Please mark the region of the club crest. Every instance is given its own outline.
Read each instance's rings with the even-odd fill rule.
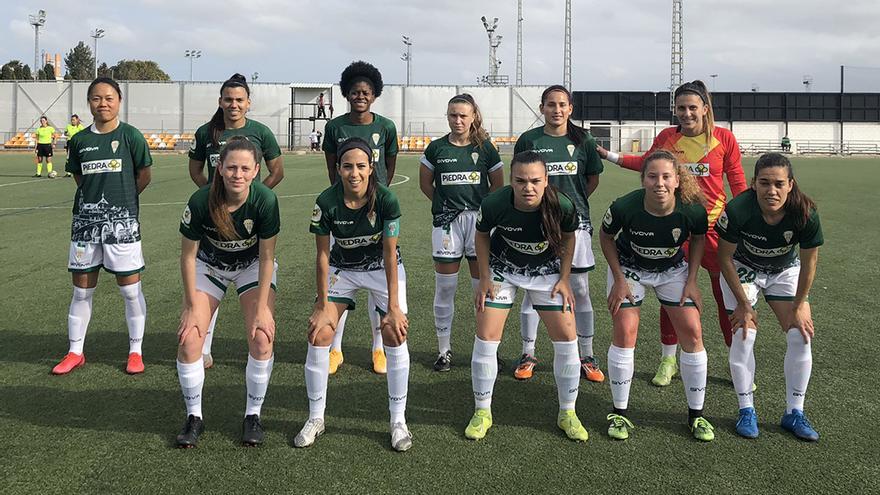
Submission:
[[[378,145],[379,137],[380,139],[380,134],[378,133],[373,133],[371,136],[374,145]]]
[[[721,214],[718,218],[717,222],[719,226],[723,229],[727,229],[728,225],[728,219],[727,212],[725,211],[721,213]]]
[[[789,243],[791,240],[793,236],[793,232],[791,231],[785,231],[783,234],[784,240],[785,238],[786,243]]]
[[[570,155],[572,158],[575,150],[575,146],[573,144],[569,144],[568,146],[567,144],[567,149]]]
[[[242,222],[248,234],[251,234],[253,229],[254,223],[252,219],[246,219]]]
[[[671,231],[673,238],[674,242],[678,242],[679,239],[681,234],[681,229],[679,228],[673,228]]]
[[[182,221],[185,225],[189,226],[191,221],[191,211],[188,205],[187,205],[184,210],[182,216]]]
[[[321,219],[322,215],[322,211],[319,205],[315,204],[312,212],[311,221],[314,222],[319,222]]]
[[[612,225],[613,221],[613,217],[610,208],[606,211],[606,212],[603,218],[603,224],[610,227]]]
[[[479,154],[476,152],[471,153],[471,155],[474,165],[476,165],[478,161],[479,157]]]
[[[376,215],[375,211],[371,211],[367,216],[367,218],[371,226],[371,227],[375,227],[376,219]]]
[[[117,140],[113,140],[111,143],[111,148],[113,153],[116,153],[117,150],[119,145],[119,141]]]

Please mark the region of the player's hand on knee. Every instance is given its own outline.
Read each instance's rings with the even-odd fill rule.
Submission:
[[[702,303],[701,294],[696,282],[689,282],[685,286],[682,294],[680,302],[680,306],[684,306],[689,298],[697,308],[698,312],[702,313]]]
[[[612,315],[616,315],[622,304],[627,300],[633,305],[636,305],[636,300],[629,287],[629,284],[624,280],[620,281],[616,279],[608,296],[608,308]]]
[[[183,345],[186,340],[191,337],[194,336],[200,339],[205,335],[204,330],[199,326],[196,318],[194,312],[191,307],[185,307],[181,313],[179,327],[177,332],[179,345]]]
[[[275,334],[275,321],[271,311],[267,305],[258,306],[255,317],[248,330],[249,335],[252,340],[257,339],[258,333],[262,333],[267,339],[270,344],[274,342]]]
[[[485,310],[485,302],[487,298],[491,300],[495,300],[495,289],[491,279],[485,279],[481,277],[475,296],[475,306],[477,311],[481,312]]]
[[[401,342],[405,340],[408,332],[408,319],[404,313],[399,308],[389,308],[389,310],[383,318],[381,323],[383,327],[387,327],[391,333],[397,337]]]
[[[805,343],[810,343],[814,335],[814,326],[809,305],[805,302],[804,304],[793,306],[789,322],[786,328],[786,331],[791,328],[798,328],[804,339]]]
[[[563,312],[569,311],[574,312],[575,306],[575,299],[569,281],[561,278],[554,286],[551,292],[551,297],[554,298],[559,294],[563,300]]]
[[[742,339],[745,340],[747,336],[747,329],[757,329],[758,316],[755,310],[748,304],[747,305],[739,304],[737,306],[729,318],[733,329],[743,328]]]

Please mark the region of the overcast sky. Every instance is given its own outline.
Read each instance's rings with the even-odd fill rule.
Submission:
[[[343,67],[356,58],[370,61],[380,69],[387,83],[404,83],[406,74],[401,34],[413,37],[413,84],[471,84],[488,71],[488,40],[479,17],[499,17],[501,72],[514,80],[516,61],[516,0],[210,0],[91,0],[87,3],[55,0],[37,0],[4,7],[0,23],[6,33],[0,48],[0,64],[15,58],[33,65],[33,31],[27,16],[42,8],[49,14],[40,38],[41,50],[64,54],[81,39],[91,44],[90,31],[98,26],[107,32],[98,45],[99,60],[112,64],[121,59],[154,59],[176,81],[189,79],[189,61],[183,56],[185,48],[202,49],[203,57],[195,61],[195,80],[225,80],[233,71],[249,75],[259,71],[259,81],[286,82],[336,82]],[[840,66],[880,66],[880,0],[856,0],[840,3],[816,0],[684,0],[684,79],[701,78],[719,91],[749,91],[755,84],[763,91],[802,91],[804,74],[813,77],[812,91],[839,91]],[[665,90],[670,78],[671,0],[573,0],[573,87],[578,90]],[[524,0],[523,49],[524,83],[546,85],[563,81],[564,0]],[[848,90],[880,91],[880,69],[847,70]]]

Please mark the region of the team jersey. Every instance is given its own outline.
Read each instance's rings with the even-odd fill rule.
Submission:
[[[723,210],[727,199],[724,186],[724,176],[726,176],[733,197],[737,196],[747,188],[741,162],[741,155],[737,141],[730,130],[715,126],[713,132],[711,143],[707,145],[705,133],[693,138],[683,135],[678,127],[672,127],[662,130],[654,140],[650,150],[644,155],[622,155],[622,167],[640,172],[644,157],[655,151],[661,149],[671,152],[697,179],[707,203],[706,207],[709,225],[713,225]]]
[[[818,214],[815,210],[811,211],[810,217],[801,229],[796,226],[793,218],[787,215],[776,225],[770,225],[765,222],[754,190],[750,189],[730,201],[714,227],[722,239],[737,245],[734,255],[734,259],[755,270],[770,273],[779,273],[790,267],[800,265],[796,245],[803,249],[818,247],[824,243],[823,235]]]
[[[682,247],[691,235],[706,234],[708,229],[707,213],[701,204],[682,203],[677,197],[674,210],[671,214],[661,217],[654,216],[644,209],[645,189],[639,189],[621,197],[614,201],[604,215],[602,227],[603,231],[612,236],[617,235],[616,243],[620,264],[625,267],[652,272],[660,272],[676,266],[683,262],[685,255]]]
[[[68,161],[65,167],[67,172],[82,176],[74,198],[71,240],[77,242],[115,244],[130,243],[140,241],[139,206],[136,179],[138,171],[153,164],[146,141],[138,129],[121,121],[117,128],[103,135],[96,132],[93,125],[79,132],[70,140]]]
[[[179,228],[180,233],[188,239],[199,242],[197,258],[210,266],[227,271],[236,271],[247,267],[259,261],[259,240],[272,238],[280,232],[280,217],[277,197],[273,191],[255,180],[250,186],[248,196],[244,204],[231,214],[236,235],[236,239],[222,239],[210,215],[209,206],[210,184],[203,186],[191,196],[183,212]]]
[[[51,144],[55,131],[54,127],[49,126],[44,127],[38,127],[35,131],[37,138],[37,144]]]
[[[448,134],[443,137],[430,143],[420,161],[422,165],[433,172],[434,193],[432,204],[433,226],[438,227],[448,225],[464,210],[478,210],[483,199],[489,192],[489,173],[499,170],[503,165],[497,149],[488,140],[478,147],[473,145],[459,146],[450,143]]]
[[[218,146],[214,145],[210,129],[210,123],[206,123],[197,129],[189,154],[189,158],[196,161],[207,163],[207,173],[208,185],[212,182],[215,169],[219,163],[220,151],[230,137],[237,136],[244,136],[261,150],[264,161],[270,161],[281,155],[281,150],[274,135],[268,127],[261,123],[247,118],[245,124],[242,128],[223,130],[218,139]]]
[[[355,124],[351,122],[350,113],[346,113],[329,121],[325,126],[325,137],[321,149],[326,153],[335,154],[340,143],[351,137],[359,137],[368,142],[372,150],[372,159],[380,184],[388,184],[386,158],[398,155],[397,132],[393,121],[372,112],[373,120],[371,124]]]
[[[514,207],[513,188],[508,185],[488,195],[482,202],[477,219],[476,230],[485,233],[491,233],[489,265],[494,272],[535,277],[560,273],[560,258],[551,250],[543,231],[541,210],[528,212],[519,210]],[[558,193],[561,210],[560,226],[563,232],[574,232],[579,227],[577,210],[571,200],[564,193]]]
[[[68,139],[72,138],[75,134],[84,129],[84,126],[80,123],[75,126],[69,123],[66,127],[65,134],[66,134]]]
[[[549,182],[571,198],[577,209],[581,223],[585,226],[591,226],[587,189],[587,177],[591,175],[600,175],[603,171],[603,164],[596,150],[597,145],[593,136],[586,132],[580,145],[576,145],[566,136],[552,136],[545,134],[543,126],[528,130],[520,136],[515,144],[514,153],[530,150],[539,153],[547,163]]]
[[[344,205],[343,184],[339,180],[319,195],[312,213],[310,232],[319,235],[332,235],[334,240],[330,253],[329,263],[331,267],[351,271],[370,271],[384,269],[383,252],[384,231],[396,237],[399,233],[399,219],[401,215],[398,199],[394,193],[382,184],[377,184],[377,188],[374,211],[370,215],[368,203],[355,211]],[[397,253],[397,261],[401,262],[399,247]]]

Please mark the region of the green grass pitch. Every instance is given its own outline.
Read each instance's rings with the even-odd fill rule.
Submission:
[[[313,202],[328,180],[321,155],[284,156],[286,177],[276,190],[281,198],[282,225],[277,252],[279,266],[276,363],[262,415],[268,438],[263,448],[247,449],[238,445],[245,395],[246,344],[238,303],[229,295],[221,307],[214,347],[215,367],[206,373],[204,412],[207,429],[197,450],[181,451],[172,447],[185,412],[175,371],[176,333],[181,298],[178,221],[185,201],[193,191],[184,155],[156,154],[152,183],[141,197],[141,218],[147,269],[143,278],[148,307],[144,375],[131,377],[123,372],[127,350],[123,305],[112,277],[102,273],[86,342],[87,365],[68,376],[52,377],[48,371],[66,353],[66,315],[72,289],[66,265],[74,184],[71,179],[33,179],[31,154],[0,154],[0,284],[0,493],[314,492],[588,492],[721,493],[842,492],[862,493],[878,491],[877,409],[878,329],[874,297],[878,291],[877,169],[877,159],[799,158],[793,161],[802,187],[818,201],[826,239],[812,296],[817,331],[807,412],[823,439],[817,444],[800,443],[777,426],[784,406],[783,337],[765,303],[758,305],[762,328],[757,345],[757,403],[762,437],[751,442],[735,436],[736,398],[728,378],[726,350],[718,329],[706,273],[700,272],[707,310],[702,317],[710,370],[705,412],[716,427],[717,441],[705,445],[693,440],[685,426],[686,407],[680,378],[663,390],[649,384],[659,357],[656,301],[645,302],[629,411],[637,429],[626,443],[611,441],[604,432],[611,403],[609,385],[581,382],[578,411],[591,436],[586,444],[573,444],[554,426],[557,406],[552,371],[552,348],[542,328],[536,350],[541,363],[533,381],[517,383],[509,371],[519,352],[518,315],[511,311],[501,352],[508,365],[497,381],[493,409],[496,425],[484,441],[469,442],[462,433],[473,409],[469,364],[474,328],[466,270],[462,271],[453,333],[454,369],[443,376],[431,371],[435,350],[429,203],[418,189],[417,155],[401,155],[395,187],[403,210],[401,247],[409,279],[411,373],[407,417],[416,442],[412,451],[400,455],[389,450],[386,379],[370,372],[369,323],[362,308],[349,319],[344,343],[345,363],[330,380],[326,433],[311,449],[293,449],[291,440],[308,416],[303,371],[306,326],[314,293],[314,241],[307,228]],[[599,266],[590,279],[597,330],[595,348],[604,370],[611,322],[605,306],[605,263],[594,241]],[[592,202],[595,223],[613,199],[639,186],[636,174],[608,165]],[[749,176],[754,158],[744,164]]]

